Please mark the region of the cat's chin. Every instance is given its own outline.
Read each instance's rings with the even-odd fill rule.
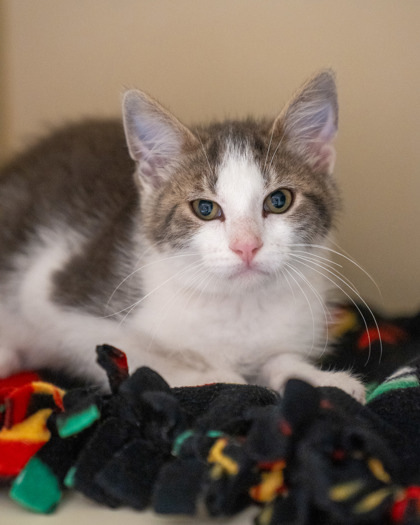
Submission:
[[[258,268],[248,267],[246,266],[241,268],[230,276],[230,278],[238,279],[251,280],[249,281],[260,279],[266,277],[268,273]]]
[[[263,288],[268,283],[272,282],[273,278],[272,274],[259,268],[242,267],[233,271],[229,271],[222,275],[218,275],[217,282],[212,282],[216,292],[217,288],[221,293],[241,292]]]

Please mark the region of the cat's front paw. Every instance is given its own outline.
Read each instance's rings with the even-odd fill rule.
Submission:
[[[365,387],[361,381],[355,377],[346,372],[323,372],[322,378],[317,386],[330,386],[334,387],[339,388],[344,391],[350,395],[360,403],[364,404],[366,400],[366,394]]]
[[[346,392],[363,405],[365,402],[365,388],[363,383],[349,373],[345,372],[325,371],[321,370],[309,365],[305,365],[287,370],[287,373],[283,370],[275,375],[275,381],[270,381],[270,385],[282,394],[287,381],[292,378],[296,378],[305,381],[315,387],[336,387]]]

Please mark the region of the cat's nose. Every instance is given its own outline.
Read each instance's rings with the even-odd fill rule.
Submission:
[[[242,240],[238,240],[231,243],[229,247],[235,253],[248,265],[250,264],[262,246],[263,245],[262,240],[258,237],[252,239]]]

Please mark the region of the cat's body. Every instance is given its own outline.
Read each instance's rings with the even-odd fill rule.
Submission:
[[[5,167],[0,177],[0,374],[4,375],[25,368],[55,367],[104,381],[95,362],[94,346],[106,342],[127,351],[130,367],[151,365],[174,385],[221,381],[253,381],[281,389],[287,377],[299,376],[318,384],[338,384],[361,399],[362,387],[351,376],[318,371],[309,363],[327,349],[327,294],[330,287],[326,248],[338,205],[338,195],[331,173],[335,157],[331,143],[336,131],[337,112],[333,76],[325,71],[308,83],[274,122],[227,122],[189,131],[159,105],[140,92],[128,92],[124,105],[125,140],[122,125],[112,121],[91,121],[62,129]]]

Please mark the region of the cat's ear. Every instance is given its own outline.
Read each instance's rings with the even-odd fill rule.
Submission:
[[[134,89],[126,92],[123,98],[123,119],[126,139],[131,157],[137,162],[139,175],[154,186],[157,186],[168,177],[184,151],[190,148],[195,144],[196,140],[193,134],[161,105],[143,92]]]
[[[335,79],[334,73],[330,70],[323,70],[303,85],[273,124],[273,133],[283,141],[288,149],[302,157],[315,171],[324,172],[331,174],[333,170],[336,156],[333,141],[337,133],[338,121],[338,106]]]

